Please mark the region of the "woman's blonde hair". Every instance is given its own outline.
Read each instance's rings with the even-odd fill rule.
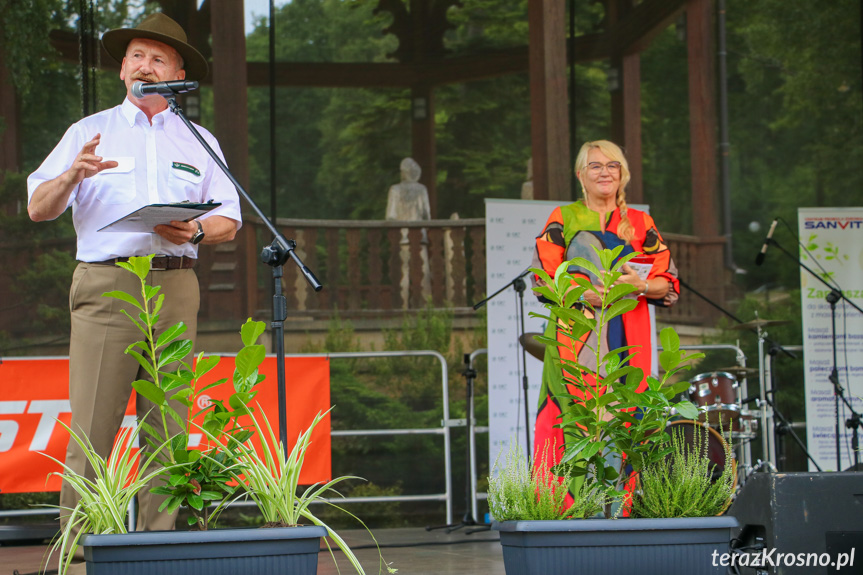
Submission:
[[[625,189],[631,178],[627,160],[621,148],[616,143],[606,140],[584,142],[575,161],[575,172],[582,186],[582,193],[587,203],[587,194],[579,173],[583,173],[587,167],[589,150],[597,149],[610,159],[621,164],[620,182],[616,197],[616,205],[620,210],[621,220],[616,234],[629,244],[634,236],[634,231],[628,216],[628,210]]]

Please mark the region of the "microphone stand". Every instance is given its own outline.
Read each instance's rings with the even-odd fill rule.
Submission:
[[[831,285],[807,266],[797,257],[793,255],[772,238],[767,238],[766,242],[777,247],[781,252],[797,263],[799,267],[805,270],[830,290],[825,299],[830,304],[831,317],[832,367],[828,380],[833,384],[835,395],[835,425],[836,459],[836,471],[841,471],[841,452],[839,402],[843,402],[852,415],[845,422],[845,427],[853,430],[852,441],[852,448],[855,472],[859,468],[859,442],[858,431],[861,421],[861,416],[855,410],[844,394],[844,389],[840,384],[837,366],[836,321],[835,315],[837,302],[843,300],[863,315],[863,310],[845,296],[842,292]]]
[[[215,152],[203,138],[186,116],[174,97],[166,97],[171,111],[179,117],[236,188],[239,193],[261,219],[274,237],[271,244],[263,248],[260,257],[262,262],[272,267],[274,286],[272,321],[276,343],[279,414],[279,435],[286,457],[288,453],[285,374],[284,323],[287,317],[287,305],[282,290],[283,265],[291,258],[316,293],[324,287],[295,253],[296,242],[285,238],[256,204]]]
[[[520,341],[525,332],[524,319],[524,293],[526,289],[526,284],[523,279],[530,271],[530,267],[521,273],[508,283],[486,298],[473,305],[473,310],[478,310],[488,302],[511,286],[519,295],[519,306],[517,312],[519,319],[519,331],[518,335]],[[529,421],[528,388],[528,377],[526,371],[526,351],[524,345],[521,345],[521,349],[522,359],[521,364],[524,405],[526,448],[529,458],[531,451],[531,441]]]
[[[426,531],[444,528],[447,534],[463,527],[479,526],[477,528],[464,531],[467,535],[490,529],[492,525],[477,522],[476,517],[477,511],[475,491],[476,490],[475,479],[474,419],[474,382],[478,374],[473,363],[475,356],[486,352],[486,350],[477,350],[470,354],[463,355],[465,368],[462,374],[465,378],[466,386],[466,450],[465,457],[466,461],[465,490],[465,512],[460,522],[441,526],[427,526]]]
[[[808,449],[796,433],[789,422],[777,408],[775,403],[775,399],[771,400],[770,396],[776,392],[773,365],[780,346],[772,345],[768,351],[770,366],[770,391],[766,392],[764,396],[764,401],[770,406],[773,416],[779,421],[774,423],[774,432],[776,436],[782,436],[789,433],[793,439],[803,452],[816,468],[819,472],[823,471]]]

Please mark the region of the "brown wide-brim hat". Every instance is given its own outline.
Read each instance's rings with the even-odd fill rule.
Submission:
[[[208,72],[208,64],[203,55],[188,43],[186,33],[178,23],[169,17],[161,13],[154,13],[145,18],[137,27],[116,29],[104,33],[101,41],[108,54],[118,62],[122,63],[128,45],[131,40],[138,38],[148,39],[158,41],[168,45],[176,49],[184,61],[184,66],[187,80],[199,81],[205,78]]]

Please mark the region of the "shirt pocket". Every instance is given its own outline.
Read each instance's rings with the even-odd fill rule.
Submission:
[[[97,199],[103,204],[110,205],[127,204],[136,198],[135,157],[115,157],[113,158],[106,158],[102,161],[108,161],[112,160],[118,163],[117,167],[104,170],[94,177],[95,191]]]
[[[179,201],[188,200],[196,202],[203,202],[203,182],[205,178],[205,174],[195,169],[196,174],[185,169],[172,167],[170,171],[169,184],[169,191],[172,201]]]

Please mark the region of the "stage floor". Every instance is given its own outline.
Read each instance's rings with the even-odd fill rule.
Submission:
[[[448,534],[443,530],[426,531],[422,528],[401,528],[397,529],[376,529],[374,534],[380,544],[384,558],[402,575],[440,575],[463,574],[504,575],[504,570],[502,553],[497,532],[487,530],[466,535],[464,527]],[[47,545],[0,545],[0,575],[11,575],[17,570],[20,575],[39,574],[47,549]],[[368,534],[362,530],[346,530],[340,533],[351,546],[369,575],[378,573],[378,555]],[[319,556],[318,575],[334,575],[338,573],[335,561],[324,549]],[[334,555],[342,574],[347,575],[354,571],[341,552],[335,551]],[[56,562],[49,567],[56,570]]]

